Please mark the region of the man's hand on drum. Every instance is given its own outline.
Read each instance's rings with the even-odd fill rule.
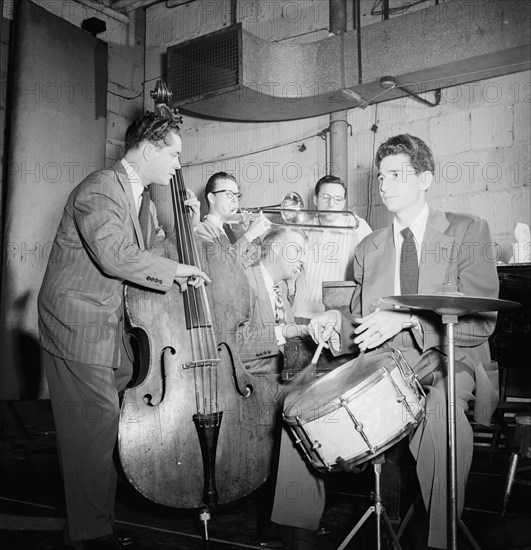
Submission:
[[[410,325],[410,314],[393,310],[378,310],[364,317],[355,319],[359,324],[354,331],[354,343],[358,345],[361,351],[378,347]]]
[[[327,348],[331,346],[339,348],[339,333],[341,325],[341,313],[337,310],[329,310],[311,319],[308,325],[308,331],[313,340],[318,344],[322,343]]]

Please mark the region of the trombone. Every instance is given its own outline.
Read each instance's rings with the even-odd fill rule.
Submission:
[[[316,210],[304,209],[304,202],[301,196],[295,192],[290,192],[285,195],[280,204],[262,207],[239,209],[234,220],[229,220],[228,224],[244,224],[247,215],[258,214],[262,213],[270,220],[272,225],[294,226],[300,228],[306,228],[316,230],[332,229],[339,230],[353,230],[359,227],[359,219],[353,212],[346,210]],[[340,216],[353,219],[346,221],[345,225],[334,225],[323,223],[320,218],[322,216],[326,217],[328,215]]]

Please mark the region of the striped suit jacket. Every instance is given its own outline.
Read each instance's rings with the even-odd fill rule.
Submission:
[[[123,289],[126,282],[161,291],[167,291],[172,287],[178,263],[146,250],[143,242],[131,185],[121,162],[117,162],[112,168],[93,172],[72,191],[64,208],[38,298],[38,312],[41,346],[50,353],[64,359],[110,367],[118,367],[123,310]]]
[[[208,256],[218,255],[221,261],[223,261],[223,255],[228,254],[244,267],[248,267],[260,259],[260,247],[251,242],[244,236],[239,236],[238,240],[232,245],[226,236],[222,232],[220,228],[206,217],[199,224],[195,230],[196,234],[203,243],[203,252]]]

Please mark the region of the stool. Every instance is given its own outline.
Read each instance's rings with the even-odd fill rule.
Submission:
[[[517,480],[517,473],[529,470],[531,469],[530,465],[518,468],[520,458],[531,458],[531,415],[515,415],[516,427],[513,443],[513,449],[510,456],[509,463],[509,469],[504,489],[501,516],[505,515],[512,488],[514,482],[527,483],[523,480]]]

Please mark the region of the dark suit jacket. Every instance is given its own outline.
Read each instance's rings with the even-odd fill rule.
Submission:
[[[260,247],[251,242],[244,236],[239,236],[238,240],[232,245],[226,236],[217,225],[207,218],[201,221],[196,229],[196,235],[205,243],[204,252],[207,256],[219,255],[221,260],[224,254],[229,254],[239,263],[244,267],[248,267],[260,259]]]
[[[273,309],[271,305],[259,262],[245,269],[249,283],[251,294],[251,309],[250,320],[239,327],[237,337],[239,355],[244,367],[254,374],[266,374],[278,372],[282,369],[282,361],[281,350],[278,345],[274,328],[276,323]],[[293,314],[287,299],[287,285],[281,285],[283,300],[286,312],[286,322],[296,330]]]
[[[159,291],[167,291],[173,284],[177,263],[145,250],[130,183],[122,165],[120,161],[111,168],[92,173],[72,191],[66,203],[53,245],[48,265],[38,298],[39,328],[42,348],[65,359],[111,367],[118,367],[123,309],[123,288],[126,281]]]
[[[457,282],[459,291],[467,296],[497,298],[499,286],[495,260],[489,248],[492,244],[487,223],[483,220],[467,214],[448,213],[430,209],[420,256],[418,294],[435,294],[440,292],[442,284],[449,281]],[[343,317],[341,336],[342,350],[347,350],[353,336],[353,318],[365,316],[373,311],[374,303],[386,296],[394,295],[395,260],[396,256],[392,226],[370,233],[358,246],[354,260],[354,279],[357,284],[351,303],[352,315]],[[473,368],[476,374],[477,398],[476,412],[488,412],[497,398],[497,390],[487,378],[484,368],[490,364],[490,354],[487,340],[495,329],[496,313],[488,312],[460,316],[455,330],[456,360],[465,362]],[[433,368],[434,354],[446,354],[445,338],[446,334],[440,315],[429,311],[416,310],[424,331],[404,330],[384,345],[401,349],[410,364],[421,378]],[[394,307],[380,302],[380,309]],[[490,377],[496,378],[495,371]]]

